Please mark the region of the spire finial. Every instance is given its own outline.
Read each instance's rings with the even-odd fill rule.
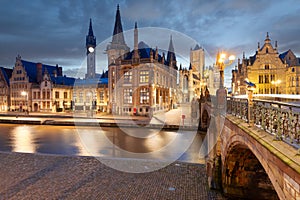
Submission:
[[[266,38],[269,39],[269,32],[267,32],[267,34]]]
[[[89,36],[93,36],[92,22],[92,19],[90,18],[89,26],[89,30],[88,34]]]
[[[119,10],[119,4],[117,4],[117,10]]]
[[[135,22],[135,29],[137,29],[137,22]]]

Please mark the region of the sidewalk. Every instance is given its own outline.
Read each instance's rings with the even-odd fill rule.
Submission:
[[[99,125],[114,126],[122,124],[130,126],[130,125],[151,125],[159,127],[163,126],[171,128],[171,127],[176,128],[184,126],[187,127],[196,126],[196,123],[191,124],[191,109],[188,103],[176,109],[171,110],[167,112],[161,112],[156,114],[151,118],[143,116],[123,116],[115,115],[104,113],[98,113],[88,117],[87,113],[70,113],[72,112],[64,113],[48,113],[32,112],[27,115],[22,112],[6,112],[0,113],[0,123],[34,124],[59,125]],[[183,120],[183,114],[185,117]]]

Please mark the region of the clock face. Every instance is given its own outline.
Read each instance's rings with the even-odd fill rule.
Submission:
[[[88,50],[91,54],[92,53],[94,52],[94,48],[93,47],[89,47]]]

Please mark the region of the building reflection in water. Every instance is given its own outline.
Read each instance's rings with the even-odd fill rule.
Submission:
[[[32,126],[16,126],[12,131],[12,140],[13,152],[35,153],[36,153],[36,145],[34,142],[34,137],[32,133]]]

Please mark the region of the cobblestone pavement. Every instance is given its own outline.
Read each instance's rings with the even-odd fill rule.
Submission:
[[[204,165],[196,164],[190,164],[177,162],[157,171],[137,174],[117,171],[108,167],[93,157],[74,157],[45,155],[14,153],[0,153],[0,199],[140,199],[144,200],[151,199],[199,199],[201,200],[224,199],[220,194],[215,191],[208,190]],[[127,160],[128,164],[143,162],[138,160],[132,161]]]

